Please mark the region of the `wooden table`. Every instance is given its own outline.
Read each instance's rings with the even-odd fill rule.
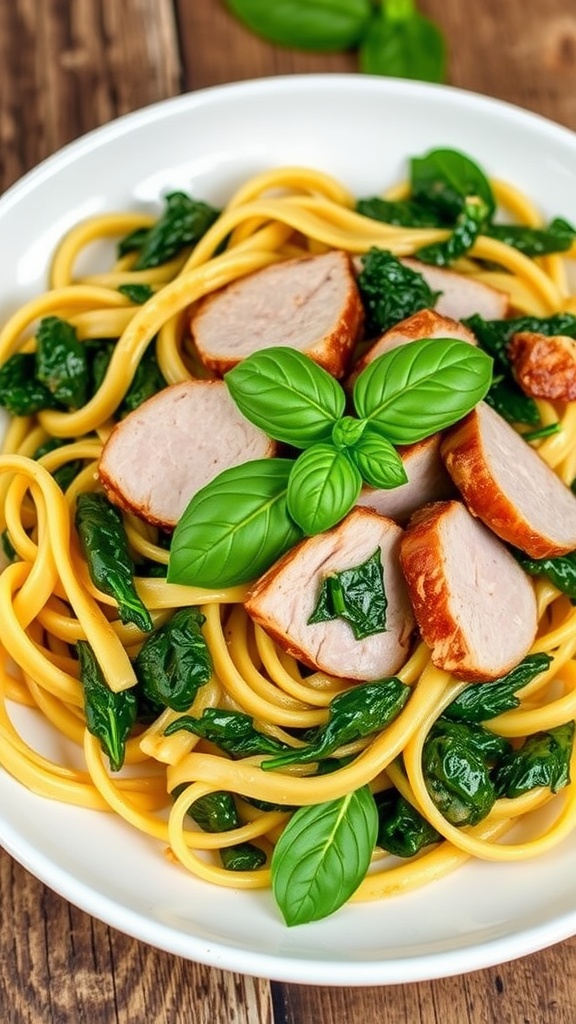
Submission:
[[[576,939],[509,964],[460,977],[428,983],[378,988],[340,989],[277,984],[210,969],[155,950],[112,929],[65,903],[2,852],[0,856],[0,1020],[6,1024],[204,1024],[308,1024],[362,1024],[375,1021],[383,1024],[573,1024],[576,1019]],[[69,140],[114,117],[177,93],[219,83],[284,73],[356,70],[353,55],[320,56],[277,49],[255,38],[228,14],[221,0],[0,0],[0,190]],[[573,0],[528,0],[421,0],[419,7],[439,22],[449,39],[451,84],[514,102],[576,129],[576,12]]]

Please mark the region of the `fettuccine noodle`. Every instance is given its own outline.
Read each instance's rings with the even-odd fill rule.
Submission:
[[[86,248],[152,225],[155,218],[143,213],[105,214],[76,225],[61,242],[49,268],[49,289],[12,315],[0,330],[0,365],[14,352],[34,352],[34,329],[42,317],[53,315],[69,320],[80,339],[117,338],[105,380],[87,404],[76,411],[45,410],[32,417],[14,417],[8,426],[0,459],[0,517],[16,556],[0,575],[1,666],[0,671],[0,764],[23,784],[44,797],[114,813],[161,844],[192,873],[215,884],[245,889],[270,885],[269,855],[293,808],[329,801],[367,784],[377,791],[394,785],[436,827],[443,841],[412,861],[400,864],[381,853],[354,898],[376,899],[422,885],[455,869],[469,857],[506,861],[535,856],[558,844],[576,825],[576,781],[556,796],[541,788],[515,800],[498,800],[487,818],[475,827],[456,828],[444,819],[428,793],[422,770],[422,747],[433,722],[464,685],[433,666],[424,644],[418,645],[398,676],[413,689],[405,708],[387,729],[339,753],[357,755],[331,774],[313,775],[314,765],[274,772],[261,771],[259,756],[233,761],[190,733],[163,734],[179,713],[169,710],[127,740],[126,771],[111,774],[96,739],[86,729],[75,642],[88,640],[113,692],[135,685],[133,661],[144,637],[136,627],[120,622],[114,601],[91,583],[75,534],[73,509],[79,492],[97,489],[97,462],[117,410],[148,347],[154,345],[161,371],[169,385],[194,376],[199,370],[186,330],[190,307],[202,297],[250,273],[290,257],[340,248],[358,255],[377,245],[401,257],[446,237],[445,230],[403,228],[380,223],[354,212],[355,199],[340,183],[317,171],[291,166],[261,173],[243,185],[193,251],[151,270],[135,270],[129,254],[105,272],[79,278],[75,270]],[[244,586],[210,591],[142,576],[136,579],[137,590],[156,626],[167,621],[175,610],[196,605],[206,618],[204,630],[214,665],[212,680],[200,689],[189,713],[198,716],[209,706],[245,711],[261,731],[295,745],[291,732],[325,723],[329,701],[349,684],[344,680],[305,671],[250,620],[243,608]],[[533,650],[553,654],[552,666],[520,694],[521,706],[490,721],[493,731],[516,740],[576,718],[576,608],[547,581],[537,581],[540,628]],[[540,316],[576,309],[576,296],[569,293],[564,259],[554,256],[532,259],[492,238],[480,237],[456,270],[506,291],[516,312]],[[48,726],[84,750],[85,766],[81,771],[39,755],[16,729],[9,712],[13,701],[37,709]],[[539,443],[540,453],[568,485],[576,475],[576,408],[541,403],[543,423],[560,420],[560,431]],[[242,825],[228,832],[206,833],[195,828],[186,812],[197,799],[222,789],[237,795]],[[213,851],[244,841],[256,842],[268,855],[268,865],[258,870],[228,871],[217,864]],[[133,554],[165,566],[169,555],[154,529],[128,515],[124,519]],[[517,222],[534,226],[541,222],[536,208],[509,183],[492,182],[497,201]],[[527,840],[501,839],[519,819],[551,801],[558,807],[541,832]],[[84,467],[64,493],[55,482],[54,471],[78,458]],[[126,284],[149,284],[153,295],[139,307],[117,289]],[[34,451],[51,436],[67,443],[36,460]],[[250,800],[267,801],[276,809],[257,810]],[[408,193],[403,183],[392,191],[396,199]]]

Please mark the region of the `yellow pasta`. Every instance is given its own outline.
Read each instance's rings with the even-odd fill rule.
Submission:
[[[116,814],[199,877],[213,884],[250,889],[271,885],[271,853],[294,809],[337,800],[368,786],[376,793],[394,788],[436,828],[440,840],[423,854],[400,865],[378,849],[371,869],[353,899],[381,899],[420,886],[457,868],[470,857],[507,861],[539,855],[561,841],[576,826],[576,782],[569,782],[557,797],[545,786],[514,800],[498,800],[485,820],[469,828],[448,823],[430,794],[423,769],[423,750],[428,734],[444,709],[467,686],[434,666],[425,644],[419,643],[398,675],[411,689],[409,701],[387,729],[335,751],[343,762],[330,773],[316,773],[316,764],[275,771],[261,770],[262,754],[234,759],[187,731],[165,732],[182,714],[170,707],[134,727],[125,749],[126,772],[113,773],[87,725],[76,645],[88,642],[112,694],[131,692],[138,685],[134,662],[145,636],[138,626],[120,621],[116,600],[91,581],[73,524],[78,495],[98,489],[98,460],[121,403],[147,350],[152,346],[167,384],[206,375],[187,331],[190,309],[197,301],[244,276],[293,256],[339,248],[358,255],[377,245],[401,257],[447,237],[447,228],[404,228],[377,222],[354,211],[355,200],[346,187],[326,174],[308,168],[288,167],[265,171],[243,184],[192,251],[184,251],[156,268],[139,271],[129,253],[104,272],[79,279],[75,270],[89,245],[153,226],[154,218],[129,211],[96,217],[72,228],[53,256],[46,292],[21,307],[0,329],[0,365],[15,353],[34,353],[36,327],[42,318],[55,315],[69,322],[85,345],[96,339],[113,339],[111,360],[96,393],[78,409],[46,408],[34,415],[12,417],[0,455],[0,526],[14,552],[0,575],[0,764],[26,786],[45,797]],[[246,586],[210,589],[167,583],[161,574],[170,557],[159,530],[126,513],[125,532],[136,564],[153,564],[159,575],[136,575],[135,587],[156,628],[163,626],[179,609],[198,608],[214,671],[187,711],[198,717],[208,707],[246,714],[264,735],[298,748],[306,730],[325,724],[330,702],[354,683],[307,670],[250,620],[243,606]],[[576,610],[551,582],[535,582],[540,627],[533,651],[553,654],[552,665],[521,692],[519,706],[490,720],[493,733],[516,742],[576,719]],[[516,312],[539,316],[576,308],[561,256],[532,259],[494,238],[480,236],[457,270],[507,293]],[[15,701],[37,709],[47,725],[85,753],[82,771],[40,756],[15,729],[10,712]],[[569,485],[576,474],[576,405],[541,402],[542,423],[561,426],[538,446],[541,455]],[[233,794],[239,823],[225,831],[203,831],[192,823],[189,812],[206,797],[222,792]],[[492,182],[497,201],[517,222],[534,227],[542,222],[532,202],[506,182]],[[510,840],[506,834],[518,820],[551,801],[559,806],[543,831],[532,839]],[[247,842],[261,851],[263,867],[226,871],[214,855]],[[140,306],[118,288],[146,285],[149,298]],[[73,463],[80,467],[62,489],[56,478]],[[388,191],[389,198],[407,198],[409,187],[403,182]],[[37,457],[38,449],[53,439],[61,443]]]

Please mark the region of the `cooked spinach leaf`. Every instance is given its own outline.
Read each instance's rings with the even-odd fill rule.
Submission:
[[[132,251],[137,251],[138,255],[135,265],[136,270],[148,269],[165,263],[184,249],[196,245],[219,215],[219,211],[207,203],[195,199],[180,191],[175,191],[165,195],[165,210],[153,227],[133,232],[119,243],[118,252],[120,256]]]
[[[100,741],[103,750],[109,757],[111,770],[117,771],[123,766],[125,755],[126,741],[135,722],[137,713],[137,698],[132,690],[113,692],[106,683],[99,664],[91,647],[86,641],[78,641],[76,647],[80,664],[80,679],[84,696],[84,706],[87,729]]]
[[[15,353],[0,367],[0,404],[12,415],[31,415],[42,410],[57,408],[59,404],[52,392],[40,381],[35,377],[36,356],[31,353]]]
[[[527,656],[513,669],[505,675],[491,682],[477,683],[471,684],[458,695],[445,710],[442,717],[461,722],[480,723],[514,708],[521,702],[515,694],[543,672],[547,670],[553,659],[551,655],[544,653],[536,653]]]
[[[150,285],[143,283],[129,283],[118,286],[118,291],[129,299],[133,303],[137,305],[144,304],[154,293],[153,289]]]
[[[266,735],[255,728],[251,717],[243,712],[227,711],[216,708],[206,708],[199,719],[185,714],[168,725],[164,735],[170,735],[182,729],[190,732],[211,742],[231,757],[236,758],[264,754],[273,754],[286,749],[286,745],[272,737]]]
[[[549,787],[554,794],[570,782],[570,761],[573,747],[575,723],[571,721],[565,724],[544,732],[537,733],[529,737],[520,748],[509,752],[498,764],[495,776],[495,784],[498,796],[514,798],[536,787]]]
[[[416,856],[421,850],[430,845],[441,841],[442,837],[426,818],[395,789],[391,788],[373,795],[378,812],[378,831],[376,845],[394,856],[405,858]]]
[[[234,799],[231,793],[224,791],[216,791],[199,798],[191,804],[187,813],[205,832],[214,833],[228,831],[241,827],[241,822]],[[223,867],[231,871],[254,870],[262,866],[266,861],[266,856],[263,850],[251,843],[243,842],[229,847],[224,847],[218,851]],[[186,787],[186,783],[174,789],[172,796],[177,797]]]
[[[477,824],[489,813],[496,799],[496,793],[486,758],[485,745],[492,749],[493,741],[490,737],[480,740],[480,730],[487,733],[481,726],[471,726],[446,720],[436,722],[425,742],[423,750],[423,768],[426,785],[432,800],[446,819],[455,826]]]
[[[368,336],[384,332],[397,323],[422,309],[434,306],[439,293],[432,291],[422,275],[406,266],[395,256],[387,250],[374,247],[361,257],[362,268],[358,276],[358,285],[366,314],[366,329]]]
[[[545,576],[563,593],[567,594],[572,600],[576,600],[576,551],[569,552],[565,555],[536,559],[530,557],[518,549],[513,549],[513,553],[525,572],[534,576]]]
[[[153,348],[148,348],[138,365],[129,388],[119,408],[118,412],[121,417],[132,411],[168,385],[162,374]]]
[[[470,196],[465,199],[461,210],[457,217],[451,233],[447,239],[418,249],[415,256],[425,263],[441,267],[449,266],[469,252],[483,228],[486,221],[488,208],[482,199],[477,196]]]
[[[41,320],[36,334],[37,348],[35,360],[35,373],[37,380],[46,386],[56,401],[69,408],[76,409],[85,404],[88,396],[88,362],[85,346],[78,341],[75,329],[66,321],[54,315]]]
[[[397,200],[386,200],[379,197],[372,197],[358,200],[356,206],[356,212],[377,221],[398,226],[413,227],[441,227],[444,222],[435,211],[424,204],[413,199]]]
[[[273,770],[291,764],[306,763],[327,757],[341,746],[385,728],[400,712],[408,700],[410,688],[394,676],[378,682],[355,685],[337,696],[330,702],[328,722],[309,736],[306,746],[289,750],[262,763],[261,767],[266,770]]]
[[[134,564],[130,555],[122,518],[118,509],[110,503],[103,494],[86,492],[78,496],[76,508],[75,521],[83,552],[92,581],[97,587],[117,601],[120,621],[133,623],[141,630],[148,633],[152,628],[152,621],[149,612],[137,594],[134,582]]]
[[[156,703],[177,711],[185,711],[190,707],[200,687],[209,681],[212,675],[212,661],[202,630],[205,617],[194,608],[184,608],[177,611],[167,623],[152,632],[145,640],[136,658],[135,669],[145,695]]]
[[[371,556],[359,565],[332,574],[323,579],[317,604],[308,621],[308,625],[341,618],[349,623],[357,640],[361,640],[367,637],[386,630],[386,621],[387,599],[385,594],[381,551],[379,546]]]
[[[535,257],[552,253],[563,252],[570,249],[576,237],[576,229],[568,222],[561,218],[555,218],[545,228],[532,228],[524,226],[501,224],[491,224],[486,227],[485,234],[515,248],[526,256]]]

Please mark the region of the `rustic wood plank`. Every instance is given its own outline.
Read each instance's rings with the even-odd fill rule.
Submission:
[[[181,85],[180,60],[171,0],[102,0],[98,3],[88,0],[15,0],[0,6],[0,64],[2,71],[0,98],[0,187],[4,188],[28,169],[72,139],[121,114],[178,93]]]
[[[198,965],[143,944],[90,917],[49,890],[2,852],[0,856],[0,918],[3,924],[0,940],[0,1018],[4,1024],[66,1024],[85,1022],[92,1024],[181,1024],[272,1024],[269,988],[266,982]]]
[[[363,989],[343,989],[288,985],[284,987],[279,1017],[287,1024],[302,1024],[309,1021],[320,1021],[324,1024],[358,1024],[375,1021],[379,1024],[398,1024],[405,1021],[411,1024],[573,1024],[575,999],[571,964],[576,953],[576,938],[543,952],[487,970],[427,983]]]
[[[188,89],[241,79],[291,73],[355,71],[354,54],[316,55],[269,46],[237,23],[219,0],[11,0],[0,4],[0,189],[67,141],[117,115]],[[0,853],[0,912],[4,926],[0,933],[0,1020],[13,1024],[65,1024],[88,1021],[92,1024],[185,1024],[225,1024],[273,1024],[267,983],[192,964],[139,943],[80,912],[35,880],[4,853]],[[274,985],[274,1024],[364,1024],[372,1020],[387,1024],[573,1024],[576,989],[571,968],[576,950],[576,939],[513,963],[461,977],[422,984],[360,989]],[[474,6],[461,0],[421,0],[420,7],[441,24],[449,39],[451,84],[512,101],[576,128],[576,19],[573,0],[486,0]]]
[[[576,127],[576,19],[573,0],[550,0],[544,5],[538,0],[528,0],[503,3],[499,0],[485,0],[474,8],[460,0],[420,0],[419,8],[439,23],[448,41],[450,84],[518,104],[572,127]],[[356,57],[353,53],[324,55],[285,49],[268,44],[251,33],[230,14],[223,0],[201,1],[175,0],[179,19],[186,88],[197,88],[236,80],[291,73],[348,72],[357,70]]]

